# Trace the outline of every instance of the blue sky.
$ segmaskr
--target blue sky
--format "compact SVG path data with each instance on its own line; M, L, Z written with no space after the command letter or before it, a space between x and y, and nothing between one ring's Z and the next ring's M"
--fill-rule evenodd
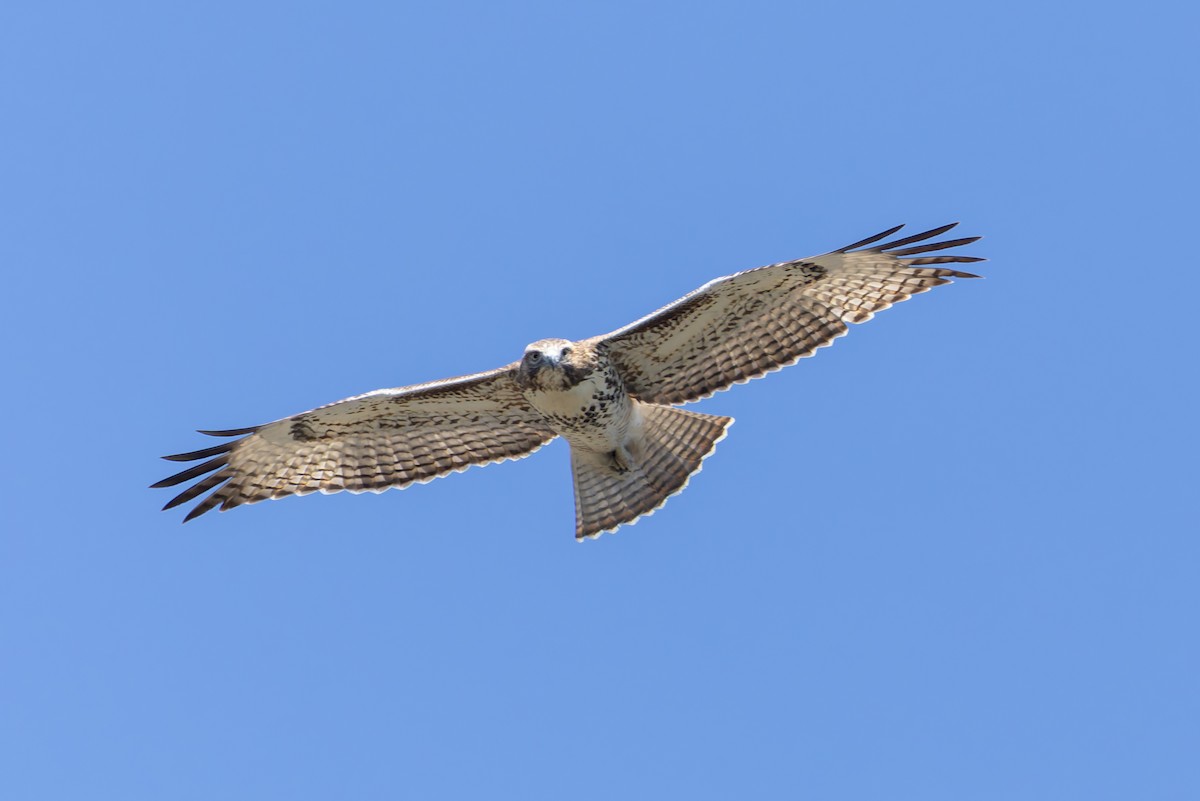
M11 3L0 12L0 250L5 358L4 528L0 548L0 797L18 799L469 798L1180 799L1200 796L1200 545L1197 528L1195 292L1197 14L1183 4L739 3L153 4ZM883 314L810 360L692 407L739 420L689 490L637 526L578 546L566 446L396 493L287 499L181 525L150 485L171 468L157 456L210 445L192 429L251 426L353 394L507 364L539 337L585 337L617 328L720 274L830 250L901 222L929 228L954 219L977 243L986 280L947 286Z

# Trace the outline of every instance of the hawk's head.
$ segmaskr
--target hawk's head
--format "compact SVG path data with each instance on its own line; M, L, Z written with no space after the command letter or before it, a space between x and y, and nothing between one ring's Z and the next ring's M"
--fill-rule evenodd
M599 355L593 345L562 339L545 339L530 344L526 349L517 369L516 378L518 385L525 389L555 390L562 391L574 386L588 377L600 364Z

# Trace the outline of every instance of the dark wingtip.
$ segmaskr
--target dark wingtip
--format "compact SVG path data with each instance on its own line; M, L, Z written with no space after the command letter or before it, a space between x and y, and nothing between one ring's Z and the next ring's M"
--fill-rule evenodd
M220 471L204 478L195 484L185 489L172 499L163 507L164 511L175 507L194 499L207 492L214 489L229 480L230 476L226 473ZM212 498L210 497L201 502L200 507L205 506ZM173 476L163 481L175 481L179 476Z
M201 504L189 511L182 521L185 524L208 511L212 507L207 507Z
M231 451L237 443L235 442L228 442L210 448L184 453L162 456L163 460L176 461L193 461L214 456Z
M905 224L901 224L872 236L846 246L845 246L833 252L837 253L842 253L872 244L893 234L905 227Z
M225 466L229 461L229 457L223 454L163 479L150 488L160 488L172 486L188 481Z
M907 266L914 267L940 264L961 263L971 263L988 260L981 257L955 256L929 256L909 259L905 259L901 262Z
M900 257L922 253L930 252L968 245L978 240L980 237L967 237L930 243L920 244L910 247L897 249L893 247L886 251L889 255Z
M874 250L885 252L900 247L929 239L940 235L956 227L959 223L955 222L926 231L896 240L877 246Z
M242 436L254 433L261 427L258 426L238 429L220 430L197 430L197 432L208 436L219 437L231 437Z

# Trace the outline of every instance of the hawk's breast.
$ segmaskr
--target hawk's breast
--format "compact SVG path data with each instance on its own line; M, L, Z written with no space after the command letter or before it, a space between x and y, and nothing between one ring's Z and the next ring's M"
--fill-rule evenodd
M531 388L524 393L531 405L543 415L551 427L574 446L597 451L609 452L621 446L628 438L632 418L633 404L615 368L607 362L588 373L577 383L563 389Z

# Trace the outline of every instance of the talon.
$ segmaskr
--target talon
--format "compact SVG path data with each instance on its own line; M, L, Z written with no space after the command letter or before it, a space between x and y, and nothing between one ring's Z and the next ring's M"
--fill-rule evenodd
M633 458L627 448L622 446L610 453L613 469L619 473L628 473L633 467Z

